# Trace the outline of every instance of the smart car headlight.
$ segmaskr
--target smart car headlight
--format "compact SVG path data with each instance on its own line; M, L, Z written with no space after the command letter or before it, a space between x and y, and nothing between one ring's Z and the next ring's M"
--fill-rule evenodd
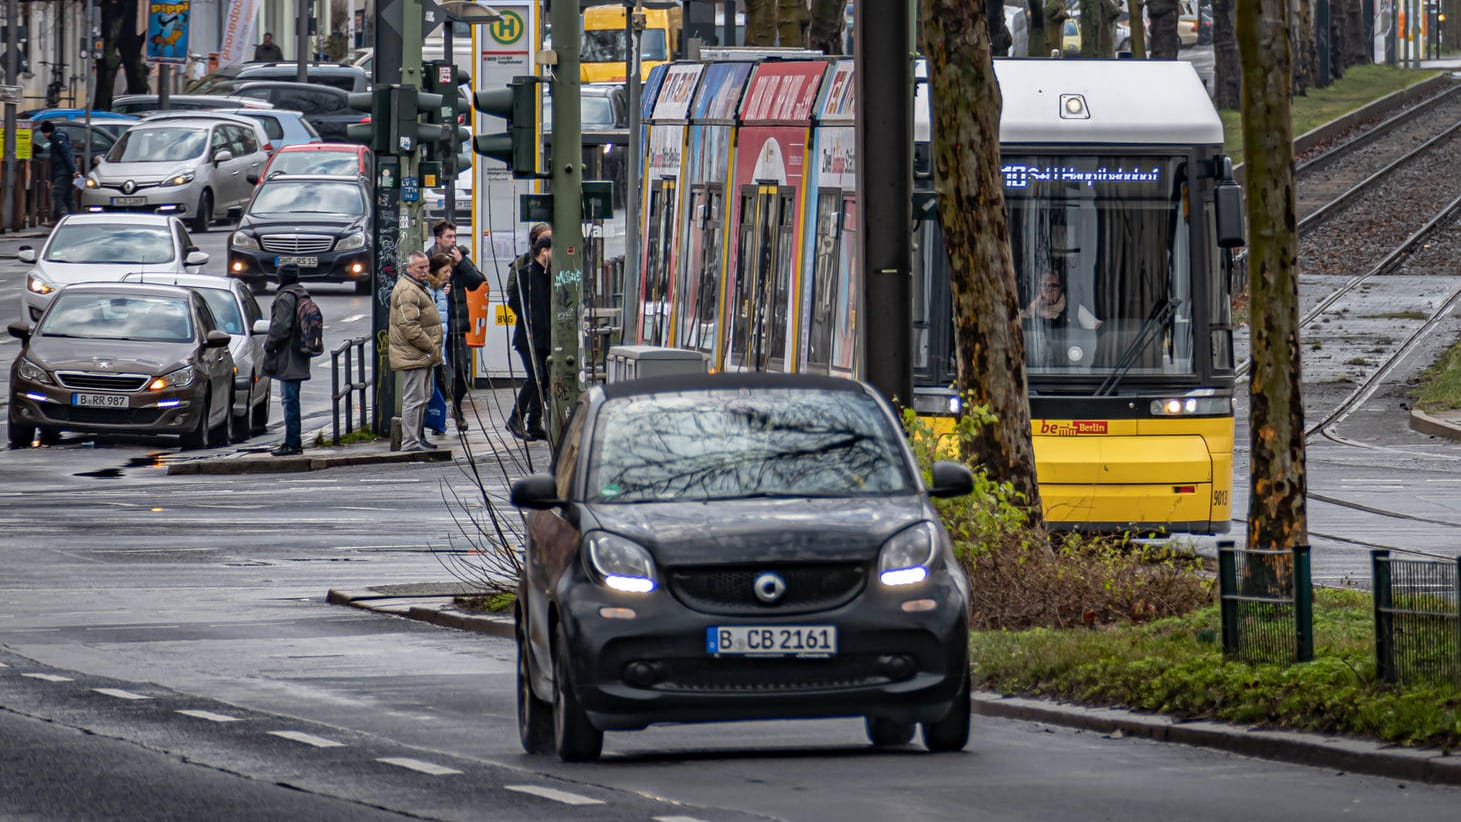
M21 358L18 362L17 372L19 377L28 381L45 384L52 384L52 381L45 369L25 358Z
M614 590L631 593L649 593L657 587L653 559L645 548L627 539L603 532L596 532L587 538L588 556L593 569L598 574L602 584Z
M936 554L938 535L933 523L924 521L902 531L890 538L881 549L879 557L879 580L884 586L893 587L916 584L926 579Z
M155 391L170 388L184 388L190 386L196 378L196 373L193 366L185 366L154 379L149 383L148 388Z
M236 231L229 240L233 248L251 250L260 250L260 245L256 238L249 235L242 231Z
M27 288L30 292L42 295L50 294L56 290L50 283L37 273L30 273L27 278Z
M341 239L336 243L335 248L338 251L349 250L363 248L365 244L365 236L363 232L358 231Z

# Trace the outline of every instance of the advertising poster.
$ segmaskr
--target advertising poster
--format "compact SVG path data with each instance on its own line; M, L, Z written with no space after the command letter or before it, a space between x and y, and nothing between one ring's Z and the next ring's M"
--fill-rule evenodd
M233 0L228 6L224 21L218 63L220 67L239 63L250 59L253 52L255 27L259 0Z
M183 0L171 2L148 2L148 24L145 61L156 64L186 64L188 51L188 34L191 10L191 0Z

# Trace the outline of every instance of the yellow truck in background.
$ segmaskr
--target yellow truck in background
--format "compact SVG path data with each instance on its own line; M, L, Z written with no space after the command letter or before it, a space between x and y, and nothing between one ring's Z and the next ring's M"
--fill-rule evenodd
M628 54L626 34L626 8L622 5L587 6L582 15L583 29L580 54L581 83L623 82L626 78L626 58ZM679 48L683 25L683 12L679 5L665 8L645 8L646 25L641 36L641 80L646 79L654 66L669 61Z

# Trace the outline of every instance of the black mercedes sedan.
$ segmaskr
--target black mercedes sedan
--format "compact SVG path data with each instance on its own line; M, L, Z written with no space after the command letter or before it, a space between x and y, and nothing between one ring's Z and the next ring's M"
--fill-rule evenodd
M12 448L29 448L37 437L42 443L55 442L61 431L178 436L184 449L227 443L234 399L234 363L229 350L231 335L222 330L203 297L190 289L175 286L134 283L80 283L67 286L56 295L34 328L24 321L10 323L9 333L25 343L11 367L7 438Z
M930 497L969 494L973 475L960 463L938 462L928 483L922 479L891 406L861 382L805 375L719 374L654 378L592 387L583 394L565 427L552 474L532 475L513 483L511 502L531 510L516 612L518 717L522 746L530 753L556 752L565 761L593 760L601 754L604 731L641 729L655 723L787 718L864 717L868 738L877 746L908 744L921 723L924 745L933 752L963 749L970 729L967 615L969 585Z
M368 184L364 180L337 176L293 175L265 179L257 186L236 231L229 237L228 276L246 281L256 293L261 293L269 280L276 279L279 265L299 265L301 282L354 283L358 294L369 292L372 267L372 208Z

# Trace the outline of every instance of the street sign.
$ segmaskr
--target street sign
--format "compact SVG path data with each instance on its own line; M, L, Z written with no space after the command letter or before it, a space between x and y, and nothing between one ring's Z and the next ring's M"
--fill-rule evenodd
M23 99L23 87L19 85L0 85L0 104L21 104Z
M403 202L415 202L419 200L420 196L418 178L413 176L405 176L401 178L401 198Z

